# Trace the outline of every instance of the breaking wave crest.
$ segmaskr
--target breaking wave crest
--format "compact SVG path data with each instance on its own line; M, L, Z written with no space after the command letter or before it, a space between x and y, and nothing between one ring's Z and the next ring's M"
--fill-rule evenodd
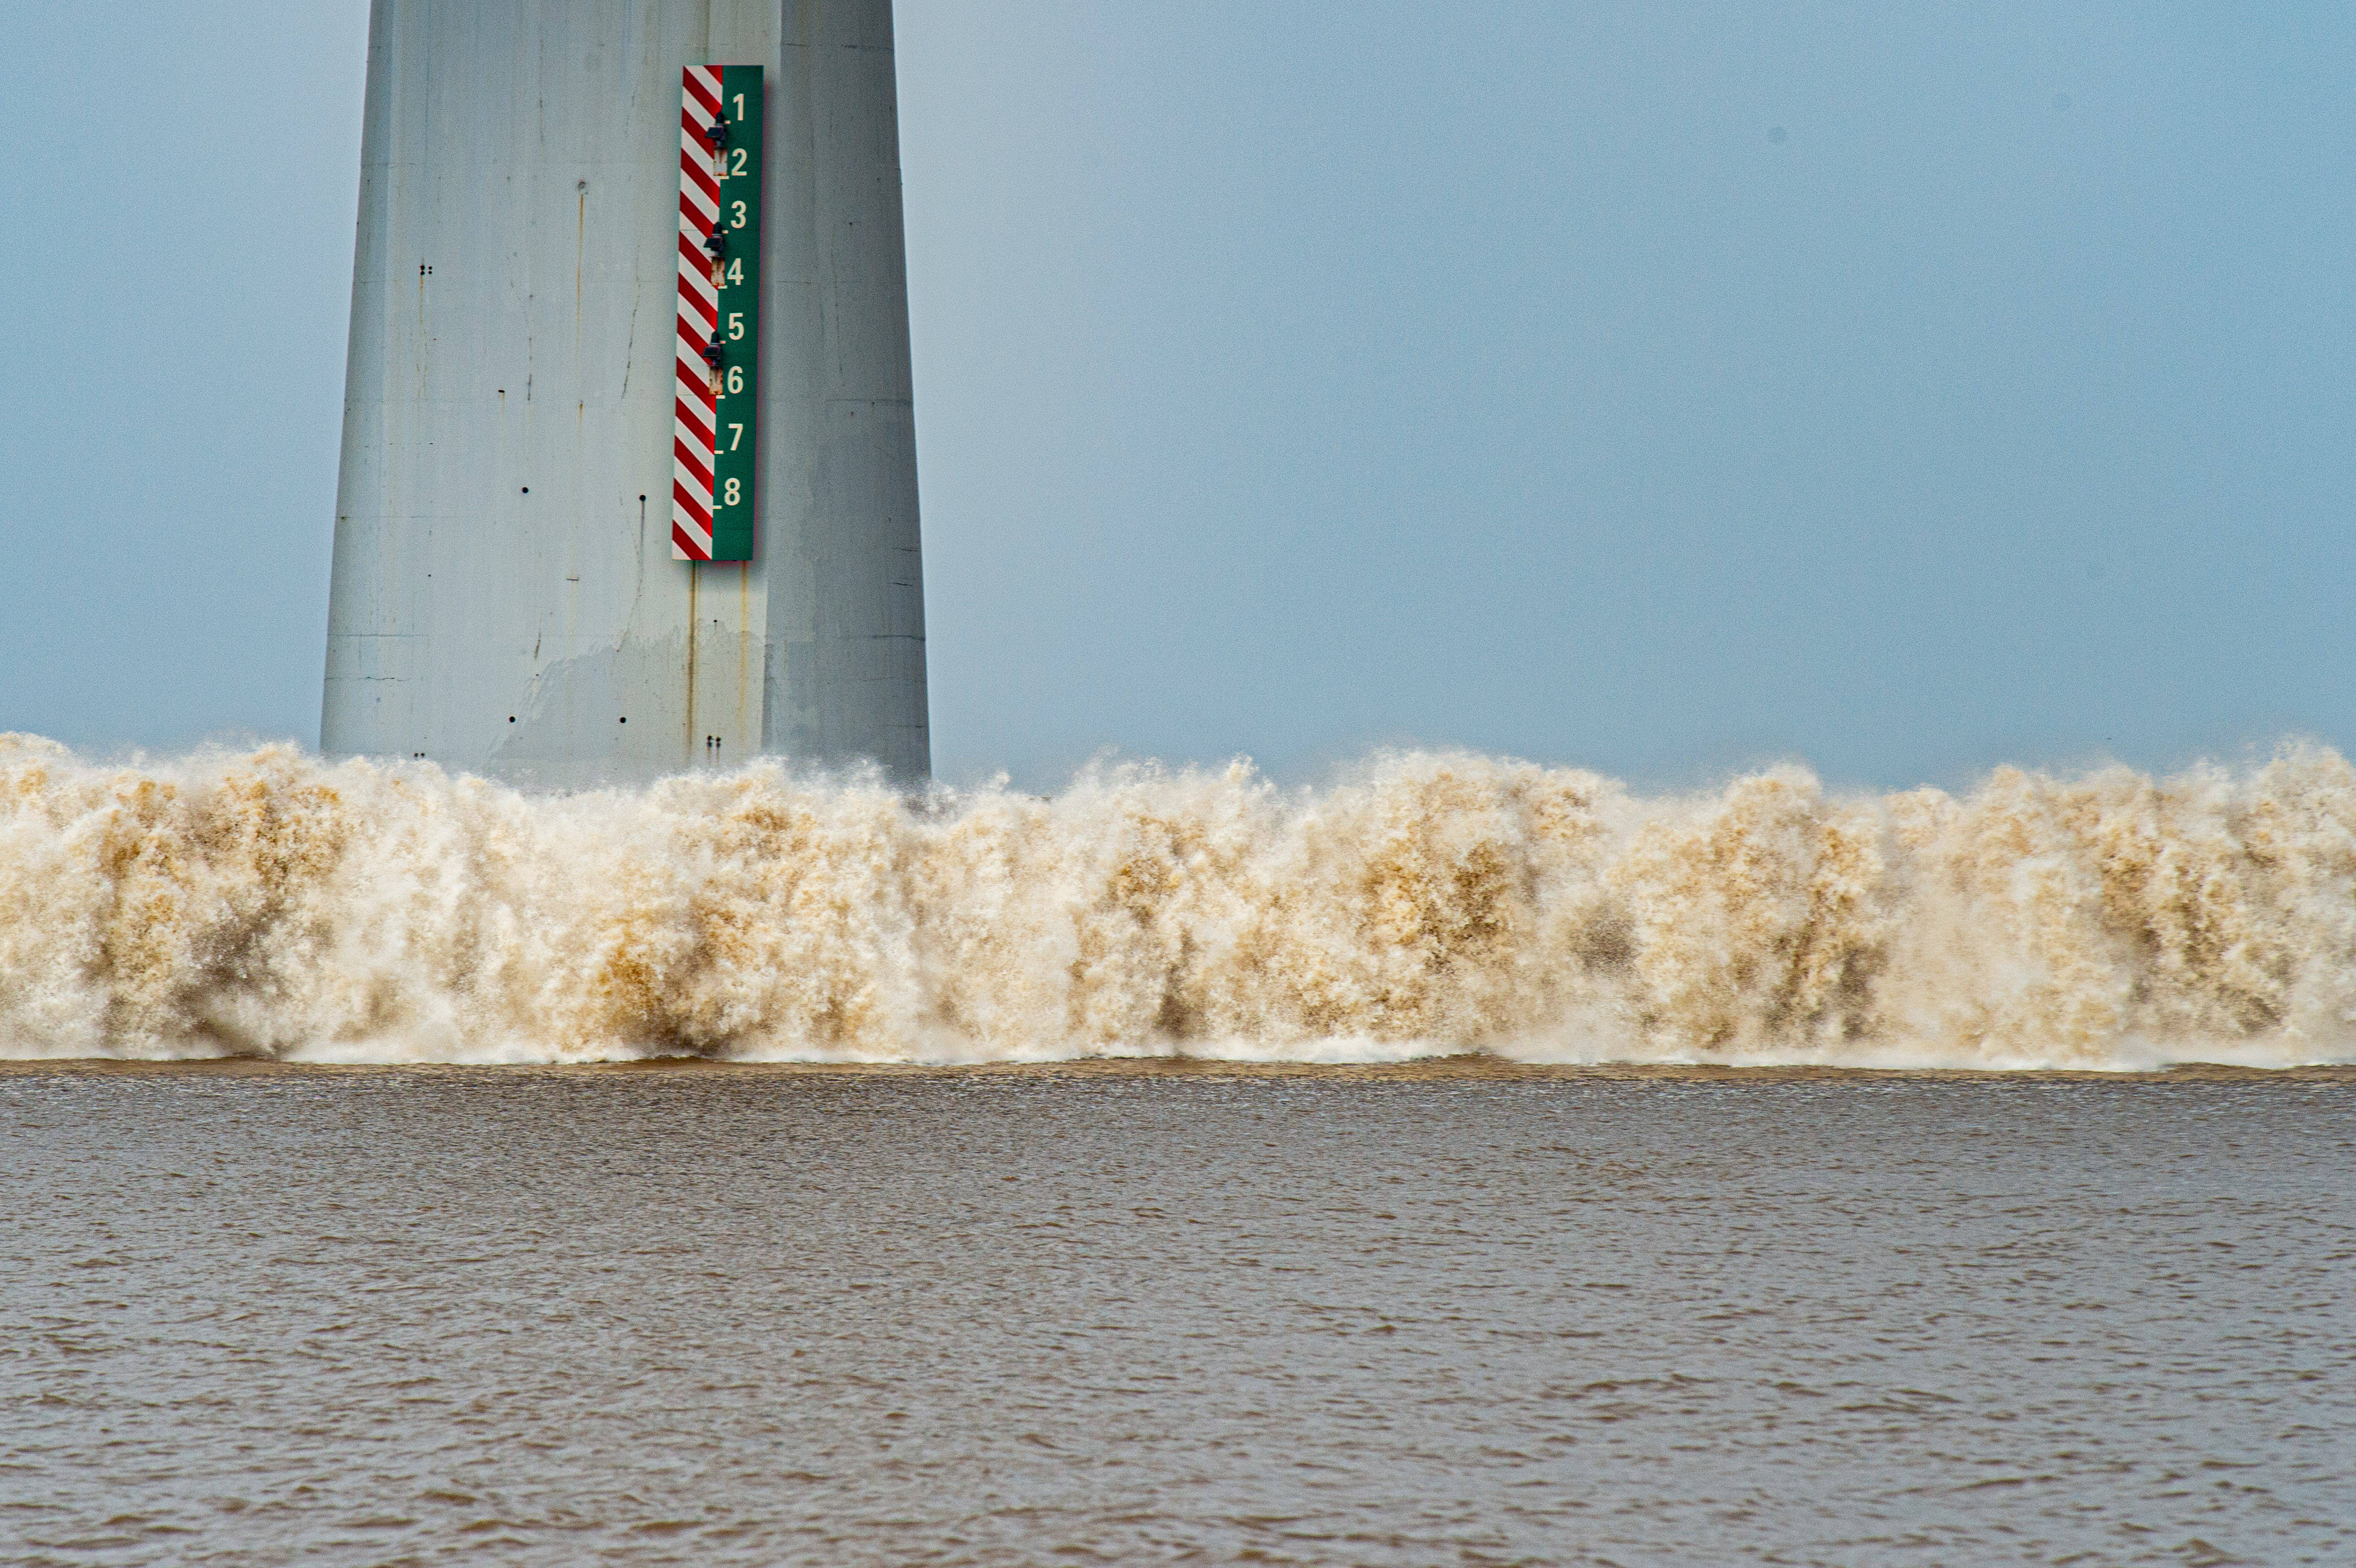
M874 780L809 780L773 766L674 779L644 789L539 797L422 765L327 764L288 747L104 768L36 737L0 735L0 1057L264 1057L309 1060L572 1061L685 1054L744 1059L977 1061L1155 1055L1361 1062L1477 1050L1521 1059L2132 1069L2183 1059L2276 1065L2356 1060L2356 770L2331 749L2294 746L2256 769L2199 768L2160 780L2120 768L2067 779L2004 768L1962 798L1932 789L1840 799L1795 767L1764 771L1697 796L1645 799L1599 775L1458 753L1383 755L1321 790L1282 790L1240 762L1221 771L1100 767L1050 800L994 787L907 799Z

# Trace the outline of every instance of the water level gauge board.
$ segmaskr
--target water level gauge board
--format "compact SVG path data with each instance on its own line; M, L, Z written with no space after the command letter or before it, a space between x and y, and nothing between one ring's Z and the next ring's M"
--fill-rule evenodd
M762 147L762 66L691 66L683 70L673 534L673 557L693 562L750 560L754 548Z

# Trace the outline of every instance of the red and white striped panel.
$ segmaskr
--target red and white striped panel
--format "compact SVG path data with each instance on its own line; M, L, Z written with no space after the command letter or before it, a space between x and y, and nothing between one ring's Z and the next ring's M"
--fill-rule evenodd
M702 355L717 323L717 295L704 242L712 231L719 212L719 189L705 131L720 112L721 75L718 67L698 66L684 70L680 150L680 188L673 543L675 558L692 561L711 560L716 417L710 370Z

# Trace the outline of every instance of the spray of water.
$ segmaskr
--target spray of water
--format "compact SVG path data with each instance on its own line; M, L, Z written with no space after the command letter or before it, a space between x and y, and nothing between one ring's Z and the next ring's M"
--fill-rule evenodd
M2328 748L2288 747L2264 768L2153 779L2120 768L2070 779L2001 769L1971 792L1836 799L1800 768L1771 769L1695 797L1644 798L1599 775L1455 753L1384 755L1321 790L1281 790L1244 764L1215 771L1104 767L1044 800L995 787L909 800L872 780L809 780L767 765L624 791L537 797L426 766L327 765L284 747L108 768L33 737L0 735L0 1056L558 1061L683 1054L745 1059L979 1061L1151 1055L1361 1062L1475 1050L1528 1059L2134 1069L2185 1059L2278 1065L2356 1060L2356 770Z

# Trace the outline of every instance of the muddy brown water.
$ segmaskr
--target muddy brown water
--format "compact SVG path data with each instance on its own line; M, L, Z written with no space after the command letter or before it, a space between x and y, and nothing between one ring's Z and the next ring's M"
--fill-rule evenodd
M2133 1077L1534 1069L1446 1063L1323 1071L1153 1065L971 1069L114 1068L13 1063L0 1071L0 1560L24 1563L2321 1563L2356 1561L2356 1073L2194 1071Z

